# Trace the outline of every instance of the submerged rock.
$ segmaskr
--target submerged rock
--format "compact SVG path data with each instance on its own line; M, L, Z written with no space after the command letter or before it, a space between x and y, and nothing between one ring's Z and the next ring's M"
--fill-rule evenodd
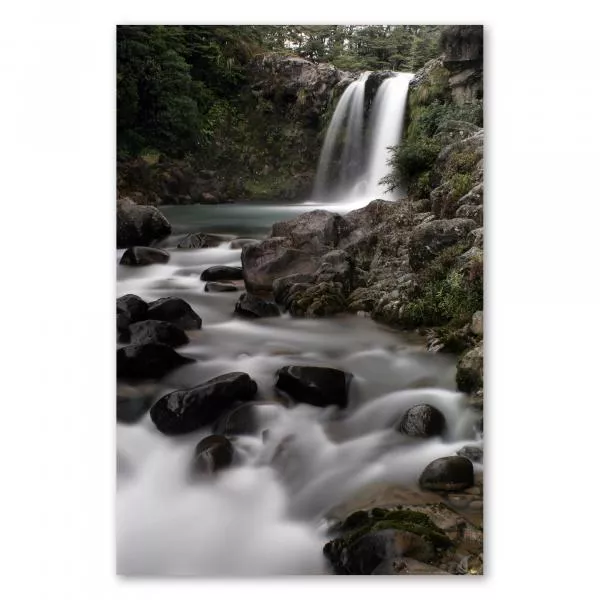
M412 437L420 437L424 438L441 435L446 427L446 420L443 413L439 409L427 404L420 404L412 407L406 411L397 427L399 432Z
M130 266L145 266L155 264L167 263L171 257L167 251L157 248L137 246L127 248L127 249L121 257L120 264Z
M169 322L184 330L201 329L202 324L202 320L186 301L180 298L174 297L167 297L156 300L148 305L147 318L152 320L165 321Z
M272 317L280 315L280 311L276 304L270 301L265 300L261 298L248 293L244 293L240 297L235 306L234 311L237 314L244 317L249 318Z
M235 284L228 282L225 281L221 282L206 282L204 289L207 292L235 292L240 290Z
M457 455L464 457L468 459L474 463L483 463L483 449L477 446L467 445L457 451Z
M182 249L196 249L217 247L223 240L222 238L216 235L197 232L199 233L193 233L186 236L178 243L177 248Z
M147 344L133 344L117 350L117 378L130 379L159 379L172 370L194 361L179 354L168 345L159 343L149 343Z
M228 438L222 435L210 435L199 442L194 451L194 456L192 465L192 469L195 474L199 474L214 473L231 465L234 453L234 447Z
M130 343L135 344L161 343L172 347L176 347L187 344L190 341L184 331L170 322L154 320L145 320L134 323L129 327L130 337Z
M171 232L171 225L165 217L156 207L138 205L128 198L119 198L117 202L117 248L125 248L130 246L145 245L158 241L168 236Z
M336 405L344 409L348 403L348 393L350 384L353 378L352 374L334 368L305 366L286 366L279 369L276 373L276 389L290 397L295 403L305 403L320 407Z
M169 435L173 435L189 433L212 423L222 414L233 406L236 401L245 402L253 398L257 390L256 382L250 378L248 374L240 372L232 372L211 379L191 389L174 391L164 396L154 404L150 411L150 415L157 428L162 432Z
M221 416L213 425L213 432L217 434L232 435L249 435L257 433L259 426L259 419L257 409L257 404L252 402L246 402L236 406L229 411Z
M134 396L117 394L116 413L117 422L129 424L133 424L139 421L148 411L152 403L153 399L152 395L142 393Z
M419 482L421 488L434 491L458 491L466 489L473 486L474 478L473 464L470 460L462 456L451 456L437 459L427 465L420 477Z
M234 280L238 280L242 279L242 267L220 266L214 266L206 269L201 273L201 281L211 281Z

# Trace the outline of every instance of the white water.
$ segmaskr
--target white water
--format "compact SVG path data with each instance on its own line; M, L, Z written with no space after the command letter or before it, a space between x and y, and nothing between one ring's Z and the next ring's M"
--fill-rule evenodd
M203 319L203 329L189 334L190 343L178 351L198 360L169 374L151 388L156 399L171 390L189 387L222 373L245 370L258 382L260 400L274 399L273 379L275 371L288 363L338 367L354 374L347 412L301 405L292 408L270 405L260 408L261 428L270 431L265 442L260 435L235 437L236 465L212 479L191 483L187 477L194 446L211 431L205 430L172 439L158 432L147 414L137 425L117 425L118 488L116 509L117 531L117 566L119 574L163 576L255 576L328 573L321 551L326 540L325 517L331 508L349 499L366 484L389 482L416 490L419 474L432 459L454 453L466 443L473 443L474 415L462 405L463 397L454 391L454 363L451 357L426 353L418 342L359 317L307 320L284 317L247 321L231 318L237 294L206 294L197 274L214 264L240 264L240 250L230 250L226 242L216 249L176 251L177 236L187 228L197 230L197 219L229 234L263 235L271 222L309 209L305 206L278 207L229 205L164 208L177 233L166 245L172 255L169 264L144 267L117 267L117 294L136 293L148 301L172 294L186 299ZM407 439L392 428L408 407L426 401L443 411L450 427L446 437L427 440ZM248 228L248 209L257 220Z

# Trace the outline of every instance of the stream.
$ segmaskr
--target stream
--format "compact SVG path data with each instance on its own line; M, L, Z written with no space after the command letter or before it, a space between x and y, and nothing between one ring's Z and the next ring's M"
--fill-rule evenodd
M235 464L214 476L192 482L187 475L195 445L212 431L208 429L181 436L166 436L157 430L148 413L136 424L117 423L117 497L116 502L117 570L120 575L167 576L255 576L322 574L330 573L321 551L327 539L328 512L369 484L389 483L417 490L420 472L435 458L451 455L467 443L479 445L474 433L475 414L465 407L463 395L455 391L456 357L426 352L422 338L394 331L361 316L342 316L320 320L280 317L246 320L234 316L233 309L240 293L206 293L200 275L205 268L216 265L240 266L241 249L231 249L226 239L219 247L196 250L178 250L175 245L187 233L201 231L233 237L265 238L273 223L315 208L327 208L343 213L363 205L237 204L160 207L173 227L173 234L160 245L172 254L169 263L140 267L117 265L117 296L133 292L149 302L169 295L185 299L203 320L202 329L187 332L191 342L177 352L197 360L168 374L149 390L157 398L173 390L191 387L218 375L233 371L247 372L258 384L260 434L235 436ZM320 408L304 404L288 407L275 402L274 373L282 366L296 364L334 367L353 373L348 409ZM405 437L393 428L408 408L424 401L443 411L448 425L444 438L418 439Z

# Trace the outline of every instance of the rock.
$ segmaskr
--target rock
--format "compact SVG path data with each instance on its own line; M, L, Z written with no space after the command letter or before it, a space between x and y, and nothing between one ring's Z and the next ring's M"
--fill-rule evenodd
M483 329L484 325L483 318L483 311L476 311L472 317L470 328L471 332L479 337L483 336Z
M210 435L200 441L195 448L192 469L195 474L199 474L214 473L231 465L234 453L234 447L228 438L222 435Z
M347 305L342 283L324 282L313 285L295 285L290 289L287 307L291 315L295 317L307 317L311 318L332 316L332 315L345 312Z
M218 266L206 268L201 275L201 281L212 281L210 282L225 280L239 280L243 278L242 273L242 267Z
M223 240L222 238L216 235L208 234L199 232L197 233L193 233L186 236L178 243L177 248L182 249L196 249L217 247Z
M420 437L424 438L441 435L446 427L446 421L443 413L433 406L426 404L420 404L412 407L406 411L397 427L399 432L412 437Z
M119 198L117 202L117 248L124 248L139 245L147 245L167 237L171 232L171 225L161 212L154 206L142 206L135 204L130 198Z
M479 205L464 204L457 209L455 214L457 218L468 218L474 220L479 226L483 225L483 206Z
M204 289L207 292L235 292L240 290L235 284L228 282L206 282Z
M243 274L243 278L248 292L258 294L271 292L274 280L295 274L313 274L319 266L319 258L311 253L292 248L289 239L280 237L266 239L258 244L245 246L242 251L241 257Z
M483 449L477 446L471 446L467 445L457 451L457 455L464 457L468 459L472 462L483 463Z
M255 239L247 238L237 238L230 241L230 249L241 249L248 245L257 244L261 242Z
M483 242L484 228L480 227L472 230L467 236L466 241L470 246L478 248L483 249Z
M300 284L305 289L314 282L315 278L314 274L304 273L294 273L294 274L278 278L273 281L272 288L275 301L287 308L289 302L292 289L296 284ZM300 288L296 288L297 291Z
M116 302L117 324L117 333L126 343L129 338L129 328L130 324L145 319L148 308L148 304L138 296L133 294L127 294L118 298Z
M190 341L184 331L170 322L153 320L145 320L134 323L129 327L130 335L130 343L135 344L160 343L173 347L177 347L186 344Z
M437 491L460 491L473 486L474 481L473 466L472 462L466 458L461 456L451 456L437 459L428 464L421 475L419 480L419 484L422 489Z
M116 414L117 422L129 424L133 424L139 421L148 411L152 403L153 399L151 395L142 394L134 396L129 396L117 395Z
M209 380L193 388L175 391L163 397L154 404L150 411L150 415L158 430L168 435L175 435L189 433L211 424L233 406L235 402L246 402L253 398L257 390L256 382L250 378L248 374L239 372L231 372Z
M135 344L117 350L117 378L130 379L159 379L172 370L194 361L179 354L168 345L157 343Z
M483 351L483 342L480 343L460 357L457 366L456 376L457 390L467 393L474 393L482 387L484 382L483 375L484 364Z
M228 435L251 435L257 433L259 426L259 418L257 410L257 404L253 402L246 402L232 408L218 419L213 426L213 433Z
M450 219L448 220L437 220L422 224L414 228L410 237L408 249L410 266L415 270L420 269L440 254L442 250L455 244L466 237L466 235L478 225L472 219Z
M202 320L184 299L173 297L167 297L156 300L148 305L147 318L152 320L165 321L169 322L184 330L201 329L202 324Z
M164 250L157 248L136 246L128 248L121 257L120 264L130 266L145 266L155 264L167 263L169 261L170 257L169 253Z
M239 315L248 318L272 317L281 315L279 309L275 303L263 299L248 293L243 293L235 305L234 312Z
M333 368L305 366L286 366L279 369L276 373L276 389L290 397L295 403L305 403L320 407L336 405L344 409L348 403L348 393L350 384L353 378L352 374Z

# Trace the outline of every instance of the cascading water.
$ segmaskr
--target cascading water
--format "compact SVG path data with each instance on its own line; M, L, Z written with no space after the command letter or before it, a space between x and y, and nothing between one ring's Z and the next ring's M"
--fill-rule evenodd
M394 195L386 191L386 186L379 182L389 173L390 147L400 143L409 83L414 74L409 73L395 73L383 81L378 90L369 116L365 135L364 118L365 87L371 72L365 72L347 87L339 101L327 131L319 161L313 196L314 200L321 201L332 197L340 200L357 199L371 200L376 198L393 199ZM342 145L341 156L339 150Z

